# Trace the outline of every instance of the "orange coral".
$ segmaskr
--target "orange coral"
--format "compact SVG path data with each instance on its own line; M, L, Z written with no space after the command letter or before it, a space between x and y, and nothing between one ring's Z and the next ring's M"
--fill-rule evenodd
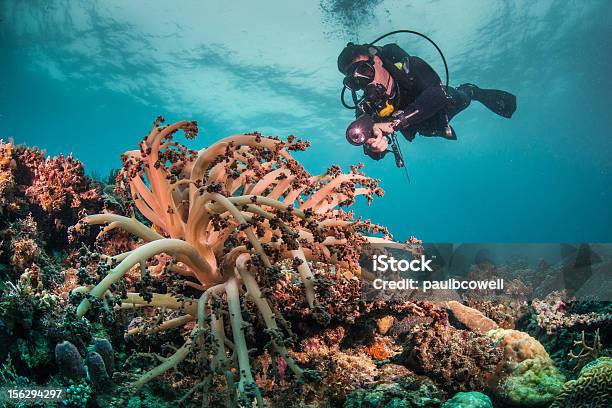
M387 348L386 344L378 339L371 345L365 349L366 353L370 356L376 360L385 360L389 358L392 354Z
M16 162L13 156L13 143L9 141L6 143L0 140L0 210L2 210L4 206L10 203L8 196L13 188L14 186L14 180L13 171L16 166Z
M75 159L70 155L66 157L62 155L52 158L47 157L44 151L0 140L0 211L16 213L18 218L24 213L32 212L36 220L43 220L39 224L40 231L44 235L60 233L60 241L64 240L67 227L74 224L85 212L98 212L103 207L98 185L85 175L82 163Z
M181 326L197 320L197 324L183 346L159 366L144 374L135 384L136 389L174 367L188 356L192 348L207 342L200 357L215 370L234 370L239 376L236 388L230 389L231 398L246 396L264 405L251 371L241 297L246 296L258 313L270 339L271 349L299 379L308 374L289 355L281 318L271 307L268 298L273 283L280 281L278 263L290 261L296 281L301 283L307 309L321 316L336 297L328 296L323 305L316 295L316 276L312 269L313 263L320 262L360 273L359 258L361 246L369 242L403 245L389 241L387 229L359 219L341 207L351 205L360 194L368 198L383 194L376 181L359 172L356 166L349 174L341 174L338 166L333 166L320 176L310 175L288 152L294 150L302 150L308 145L290 136L287 142L255 133L230 136L197 153L172 140L175 133L182 129L189 139L199 131L196 123L184 121L161 127L162 118L158 118L150 134L142 141L138 150L126 152L123 156L124 166L117 179L119 187L129 193L136 207L155 227L149 227L135 219L112 214L100 214L84 217L77 230L86 225L106 225L101 234L120 228L139 238L144 243L131 251L112 256L103 256L112 268L97 285L76 288L74 293L85 294L77 309L77 316L83 316L92 306L91 297L104 297L132 268L139 267L142 279L123 296L122 308L149 306L179 310L181 315L161 323L155 332ZM165 293L154 293L146 286L159 277L174 289ZM201 292L199 299L185 297L179 290L186 285ZM385 238L366 236L370 232L386 234ZM161 254L170 258L158 269ZM350 300L349 291L339 291L338 295ZM229 332L233 340L225 341Z
M80 208L83 201L90 201L98 199L98 193L95 187L89 186L87 180L84 176L84 170L81 162L73 158L72 154L66 157L60 154L56 157L38 161L32 166L33 176L32 185L26 189L26 196L31 200L37 203L47 212L56 213L67 207L72 208Z

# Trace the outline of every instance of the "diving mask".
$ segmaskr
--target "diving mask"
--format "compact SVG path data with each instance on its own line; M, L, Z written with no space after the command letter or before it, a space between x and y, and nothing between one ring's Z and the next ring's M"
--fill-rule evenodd
M348 68L347 73L343 81L344 86L350 90L355 91L362 90L375 79L375 69L370 60L362 60L354 63Z

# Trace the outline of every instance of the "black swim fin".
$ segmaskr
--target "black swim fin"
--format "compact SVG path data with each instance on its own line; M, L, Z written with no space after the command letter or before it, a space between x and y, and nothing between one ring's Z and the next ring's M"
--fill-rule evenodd
M472 99L481 103L490 110L499 115L510 119L516 110L516 96L510 93L504 91L492 89L482 89L472 84L463 84L458 87L458 89L471 95Z

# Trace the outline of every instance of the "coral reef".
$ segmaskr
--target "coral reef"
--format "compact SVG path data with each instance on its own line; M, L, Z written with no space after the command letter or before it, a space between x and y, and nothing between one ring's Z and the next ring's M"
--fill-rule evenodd
M512 301L508 302L503 299L491 300L480 299L471 297L467 297L465 301L465 305L479 311L488 318L495 322L500 327L506 329L513 329L517 328L517 322L529 315L529 308L526 302L518 302Z
M377 374L377 366L367 354L357 351L341 351L336 347L322 347L317 349L308 349L303 352L295 353L296 360L304 367L309 367L320 372L322 376L320 383L325 385L322 389L325 395L320 395L321 391L317 385L311 386L309 400L327 400L334 404L340 404L349 393L357 389L367 388L375 385Z
M438 407L445 394L430 379L417 375L405 367L388 361L381 363L373 356L368 355L366 351L370 346L341 347L345 336L349 336L343 327L339 327L325 330L321 333L300 342L301 351L293 353L297 361L305 367L317 369L321 374L321 380L317 383L305 385L302 393L283 403L277 402L277 406L334 406L357 407L392 407L396 406L415 407ZM391 348L392 343L386 345ZM390 342L388 337L385 341Z
M533 291L532 285L525 282L538 282L537 276L545 275L545 270L540 269L532 270L520 260L515 262L502 265L497 265L487 262L476 264L471 267L467 277L472 280L504 279L504 291L490 291L476 290L464 294L464 301L465 305L479 310L503 328L515 328L515 323L529 313L528 300Z
M71 156L65 157L61 155L53 158L46 157L43 162L42 156L34 153L31 158L26 164L32 173L32 183L25 191L26 196L30 201L39 205L44 210L52 214L64 211L68 208L77 209L87 208L87 202L96 202L99 197L99 191L95 186L91 186L85 178L82 164Z
M577 299L570 297L563 291L557 291L548 294L542 300L534 299L531 306L532 316L526 329L546 346L558 367L565 371L566 375L573 376L587 363L601 356L612 355L608 346L611 334L612 303L608 302L595 301L584 297Z
M376 408L381 407L385 408L404 407L439 407L441 399L441 394L432 381L422 380L412 377L406 377L391 383L382 383L377 385L371 389L360 389L355 391L349 395L344 406L346 408Z
M275 407L487 407L498 406L607 407L611 404L610 321L612 304L583 296L577 300L562 292L549 293L542 288L556 287L549 275L560 268L542 263L532 268L522 259L501 266L484 259L461 273L472 279L504 278L504 291L439 291L427 296L402 291L371 297L371 274L358 263L371 253L365 245L372 242L421 254L421 243L415 237L404 243L393 242L385 228L356 217L349 209L360 194L369 200L383 191L356 166L344 175L336 165L317 177L308 173L289 153L305 149L308 145L292 136L286 141L254 133L227 137L197 152L173 140L180 130L190 139L198 133L196 122L181 122L164 126L160 117L138 148L123 155L123 168L102 183L85 175L82 164L68 154L50 158L38 149L0 142L0 384L11 387L62 386L67 397L59 406L129 408L270 406ZM529 300L535 292L542 300ZM535 288L524 282L540 282Z
M314 375L297 365L286 349L291 342L291 333L282 316L271 307L267 298L273 283L286 276L278 266L281 261L290 261L294 269L291 281L299 280L310 315L324 325L331 317L317 296L317 285L322 279L312 271L315 262L326 267L320 274L344 269L359 275L358 255L362 244L374 242L406 247L383 238L368 237L366 233L387 232L383 228L358 219L341 208L352 204L359 194L369 198L382 192L374 180L360 173L356 166L349 174L341 174L336 165L320 176L311 176L289 155L288 150L303 150L308 145L292 137L287 142L253 133L226 138L199 152L191 150L173 140L174 133L182 129L188 138L196 136L198 130L196 122L181 122L162 127L160 117L149 134L142 142L139 150L127 152L123 157L124 165L118 176L119 186L129 191L138 211L151 223L150 227L136 219L112 214L89 215L79 222L77 231L88 225L107 224L101 235L119 227L141 239L142 245L129 252L101 257L110 266L95 284L85 285L73 290L73 298L81 299L75 314L82 317L92 308L94 313L115 304L124 309L152 307L161 309L157 324L139 327L135 332L157 333L186 325L191 327L184 344L171 356L163 359L163 363L144 374L134 385L137 389L176 366L197 349L203 372L202 381L192 388L209 389L214 374L225 378L230 400L249 406L252 399L262 406L261 393L253 377L248 343L250 326L262 324L270 351L284 360L288 368L299 381ZM163 310L178 310L179 314L163 320ZM125 284L135 272L141 274L132 287ZM182 289L199 292L195 297L186 296ZM163 284L167 291L158 293L154 288Z
M30 271L25 271L16 283L9 281L5 282L0 296L0 337L3 341L0 348L0 361L10 357L20 375L26 375L31 378L43 377L51 364L55 342L57 338L58 325L62 311L60 298L49 291L33 286Z
M86 213L99 212L102 208L102 186L85 175L82 163L70 155L66 156L47 157L44 151L23 146L15 146L11 141L7 142L0 141L0 210L4 213L3 220L10 220L21 214L32 213L39 225L38 230L48 234L53 233L61 243L67 240L67 228L73 225Z

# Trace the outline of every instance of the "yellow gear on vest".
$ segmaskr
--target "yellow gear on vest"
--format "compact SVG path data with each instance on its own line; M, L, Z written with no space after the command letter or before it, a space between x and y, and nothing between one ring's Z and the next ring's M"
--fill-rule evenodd
M385 101L386 107L382 109L378 112L378 116L381 117L387 117L391 115L394 111L394 106L388 103L388 101Z

